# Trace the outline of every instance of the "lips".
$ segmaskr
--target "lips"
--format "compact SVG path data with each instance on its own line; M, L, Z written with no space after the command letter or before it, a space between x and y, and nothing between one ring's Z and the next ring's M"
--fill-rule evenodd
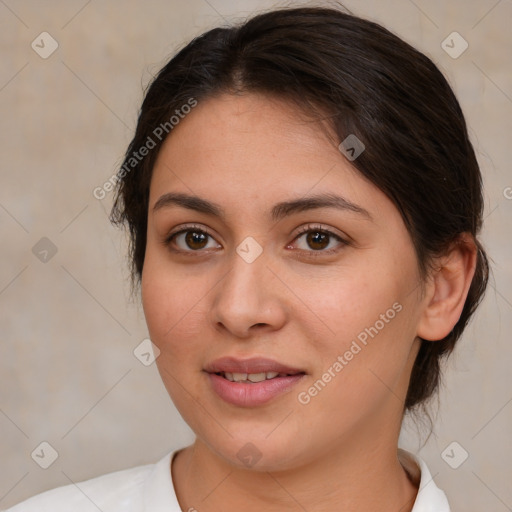
M212 373L223 374L227 373L231 374L235 373L242 374L255 374L273 372L284 375L290 375L305 374L306 372L302 369L283 364L273 360L265 358L238 359L233 357L222 357L206 365L204 369L207 373Z
M288 392L304 378L306 374L304 370L265 358L238 359L233 357L224 357L207 364L204 370L212 390L226 403L239 407L254 407L261 406Z

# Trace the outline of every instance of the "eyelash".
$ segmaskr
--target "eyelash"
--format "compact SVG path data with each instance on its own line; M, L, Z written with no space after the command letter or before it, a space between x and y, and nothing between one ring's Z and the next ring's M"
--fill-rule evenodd
M292 242L294 242L303 235L310 232L321 233L333 238L339 242L342 247L350 245L349 242L333 232L319 225L309 224L301 228L301 229L294 238ZM176 232L171 233L164 239L163 244L169 248L175 237L183 233L192 232L202 233L214 239L214 236L202 227L197 225L189 225ZM339 247L326 250L299 250L308 253L308 256L314 258L333 254L342 249ZM188 255L193 257L202 255L203 250L191 250L171 249L175 252Z

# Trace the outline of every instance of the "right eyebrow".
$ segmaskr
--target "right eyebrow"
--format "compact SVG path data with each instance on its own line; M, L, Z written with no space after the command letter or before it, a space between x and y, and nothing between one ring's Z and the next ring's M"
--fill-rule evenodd
M225 218L225 213L223 209L220 205L199 197L200 196L194 196L182 193L174 193L170 192L163 195L157 200L153 208L153 213L163 208L175 205L209 215Z

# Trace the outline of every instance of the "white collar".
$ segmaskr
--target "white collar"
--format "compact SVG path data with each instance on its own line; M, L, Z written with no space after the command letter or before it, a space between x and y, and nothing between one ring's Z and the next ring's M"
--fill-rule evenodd
M450 512L449 504L446 495L442 490L438 488L424 460L421 458L399 447L398 452L398 458L405 470L409 475L411 480L419 487L416 499L413 508L411 512Z

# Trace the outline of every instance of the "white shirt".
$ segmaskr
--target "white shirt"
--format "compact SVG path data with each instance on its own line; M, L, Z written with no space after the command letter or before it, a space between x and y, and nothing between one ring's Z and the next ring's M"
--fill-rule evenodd
M177 499L170 471L171 459L180 449L166 454L159 462L110 473L84 481L59 487L39 494L10 508L6 512L96 512L100 511L105 512L182 512ZM399 448L399 458L406 471L411 474L413 480L420 479L418 492L412 512L451 512L445 493L436 486L424 461L420 458Z

